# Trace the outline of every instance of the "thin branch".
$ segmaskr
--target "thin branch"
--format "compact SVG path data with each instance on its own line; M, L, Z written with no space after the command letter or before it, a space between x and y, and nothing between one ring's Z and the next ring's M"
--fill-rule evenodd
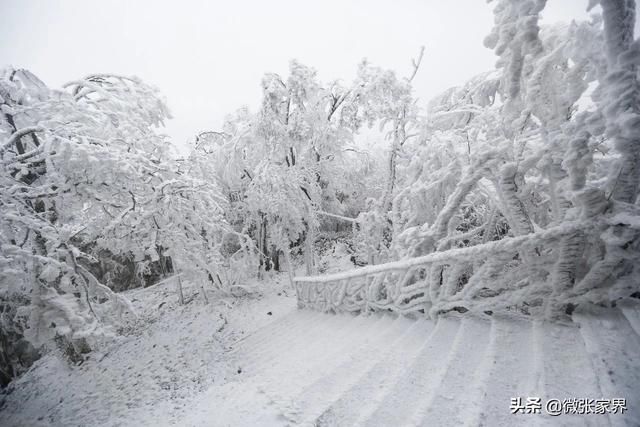
M341 98L333 98L334 102L328 115L328 116L327 120L330 121L333 115L351 92L351 90L346 91Z
M322 211L317 211L314 213L321 215L338 219L354 223L359 223L359 222L356 218L352 218L334 214Z
M30 134L36 132L42 132L46 129L40 126L29 126L31 127L26 127L16 131L9 138L0 148L0 154L2 154L9 148L19 142L22 137Z
M411 82L414 78L417 73L423 58L425 47L421 46L419 55L417 60L412 60L413 70L412 75L408 78L408 82Z

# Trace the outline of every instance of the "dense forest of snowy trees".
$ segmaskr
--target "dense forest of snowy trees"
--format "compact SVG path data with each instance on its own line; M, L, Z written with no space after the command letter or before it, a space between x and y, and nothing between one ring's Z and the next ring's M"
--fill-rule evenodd
M190 154L181 157L159 128L171 114L157 90L136 78L98 73L69 83L61 89L50 89L29 70L8 67L0 72L0 229L0 372L4 383L24 370L39 349L58 344L74 359L116 330L122 316L136 316L121 290L151 284L171 274L199 284L204 299L250 293L248 279L273 269L292 272L299 262L308 276L318 273L318 240L345 236L354 263L372 265L491 242L565 227L557 251L549 252L542 237L515 256L510 250L489 260L429 271L451 293L471 280L486 281L505 265L512 266L499 288L486 295L504 306L524 303L540 306L555 301L542 312L553 317L585 302L603 304L640 292L640 209L637 202L640 178L640 45L633 35L635 8L632 0L600 0L602 11L590 21L539 27L538 18L546 1L499 0L494 7L495 25L484 44L498 55L497 69L480 74L430 100L426 109L421 108L411 82L421 67L432 67L419 51L410 74L402 76L364 61L357 66L356 78L351 83L320 81L314 69L292 60L288 76L266 74L262 80L262 103L256 111L243 108L229 115L222 129L195 130Z

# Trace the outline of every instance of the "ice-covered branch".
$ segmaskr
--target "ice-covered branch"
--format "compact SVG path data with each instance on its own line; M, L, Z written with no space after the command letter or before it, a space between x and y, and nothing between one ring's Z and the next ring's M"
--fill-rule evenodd
M299 305L326 311L349 311L390 310L402 313L431 311L432 315L458 307L476 312L481 308L485 310L503 310L512 305L538 301L539 314L544 314L538 297L549 297L552 287L547 279L552 265L549 261L557 252L562 239L576 233L598 233L604 225L597 221L577 221L568 223L539 232L500 240L469 247L452 249L440 252L434 252L424 256L320 276L294 278ZM531 252L536 248L544 248L544 253L533 263L523 263L517 255L522 252ZM429 289L431 280L427 280L434 266L442 282L442 289L437 292ZM482 275L482 280L474 280L475 275Z
M19 142L21 138L30 134L38 132L44 132L44 128L40 126L28 126L30 127L25 127L18 130L13 133L0 147L0 155L4 153L8 149L13 146L18 142Z

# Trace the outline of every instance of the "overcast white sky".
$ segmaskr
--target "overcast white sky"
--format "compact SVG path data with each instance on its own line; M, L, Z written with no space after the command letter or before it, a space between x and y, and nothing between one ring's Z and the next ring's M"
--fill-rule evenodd
M468 77L493 67L496 57L481 44L493 23L491 7L481 0L380 0L358 1L336 0L195 1L179 0L170 1L0 0L0 64L28 68L53 88L90 73L105 72L138 76L159 88L166 97L174 118L168 124L167 132L181 145L199 130L219 129L225 116L244 104L254 108L259 104L261 76L268 71L286 75L289 60L294 58L317 69L323 81L339 78L349 81L353 78L357 63L365 57L375 64L396 70L400 75L409 74L411 61L422 44L426 46L423 64L414 81L418 96L424 100L451 86L464 82ZM549 0L543 21L548 23L586 17L587 0Z

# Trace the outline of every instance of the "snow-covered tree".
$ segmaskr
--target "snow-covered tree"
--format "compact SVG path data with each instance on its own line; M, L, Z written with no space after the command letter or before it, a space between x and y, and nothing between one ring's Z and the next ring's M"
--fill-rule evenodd
M359 66L356 78L349 87L337 81L324 85L317 79L315 71L292 60L287 80L275 74L266 74L262 82L263 98L260 110L252 116L245 108L229 118L221 133L206 132L197 138L201 146L206 138L210 140L208 150L210 173L230 191L243 195L235 205L233 217L241 218L246 231L251 231L264 258L273 258L273 253L288 252L291 246L301 243L307 272L314 271L314 242L320 220L318 216L338 218L348 210L355 216L363 209L368 189L364 189L364 176L371 173L367 163L371 160L355 143L356 134L365 125L379 125L381 129L390 128L399 147L406 137L400 135L415 116L415 105L411 98L409 81L397 79L393 72L372 66L365 61ZM388 188L392 188L394 179L390 175ZM397 155L392 155L392 164Z
M228 285L220 280L226 262L222 254L224 238L231 230L224 217L227 201L216 184L183 171L184 164L175 160L169 141L155 130L169 114L157 90L135 78L106 75L93 75L66 85L64 91L50 90L29 71L10 69L2 71L0 82L2 117L0 121L0 150L1 158L0 275L3 299L16 300L25 295L30 301L6 321L22 324L25 336L36 346L50 343L53 337L62 337L72 343L88 342L108 332L121 315L132 310L126 299L113 291L92 274L90 265L98 261L94 255L105 249L110 254L132 258L142 275L151 263L165 256L185 276L228 292Z
M398 187L393 200L393 257L411 257L454 248L478 245L510 236L523 236L599 219L616 226L605 226L595 235L580 227L572 228L549 257L552 249L544 245L520 251L514 261L511 249L491 260L457 265L434 265L427 274L433 299L442 291L449 294L470 281L469 289L477 285L487 299L484 305L548 302L549 314L584 301L602 302L635 292L631 277L638 273L632 260L637 258L637 250L621 254L638 240L632 218L637 194L633 148L638 133L635 124L636 55L629 8L624 2L603 6L603 19L594 14L591 21L540 27L537 20L545 1L504 0L495 6L496 26L484 43L499 55L498 70L476 76L463 85L449 90L429 102L427 119L419 126L419 135L404 148L414 155L401 158L398 167ZM463 304L454 297L451 304Z

